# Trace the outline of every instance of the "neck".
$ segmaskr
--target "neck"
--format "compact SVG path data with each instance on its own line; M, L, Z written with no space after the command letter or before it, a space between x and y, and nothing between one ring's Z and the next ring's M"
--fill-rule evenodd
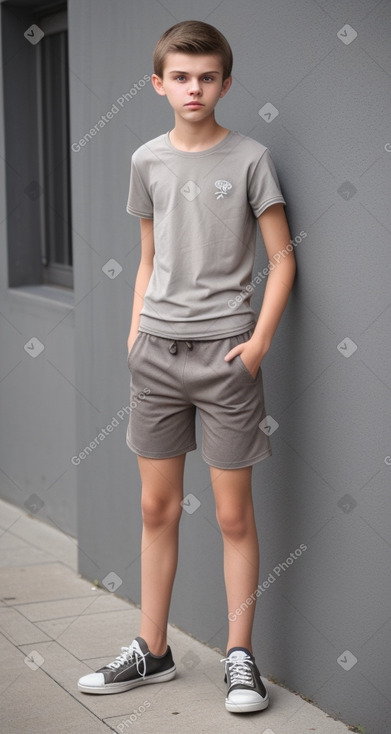
M193 122L185 120L177 116L175 118L175 127L169 133L170 140L173 145L179 149L189 152L194 152L206 149L215 145L223 139L229 131L217 123L213 114L212 116L199 122Z

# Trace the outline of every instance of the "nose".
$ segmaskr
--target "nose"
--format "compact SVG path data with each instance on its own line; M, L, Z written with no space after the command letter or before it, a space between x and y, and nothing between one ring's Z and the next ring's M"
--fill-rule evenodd
M199 82L197 78L195 78L190 80L189 89L189 93L195 95L193 94L197 94L197 95L201 93L201 87Z

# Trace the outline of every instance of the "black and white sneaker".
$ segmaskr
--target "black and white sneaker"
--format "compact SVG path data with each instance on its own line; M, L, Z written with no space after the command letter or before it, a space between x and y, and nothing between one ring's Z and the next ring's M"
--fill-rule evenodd
M225 665L225 676L224 681L228 684L227 695L225 702L225 706L228 711L236 713L252 712L262 710L267 708L269 704L269 698L268 693L263 683L253 655L246 648L238 647L234 647L229 650L226 657L221 660Z
M155 657L149 650L147 644L143 638L137 637L129 647L122 647L120 655L112 662L99 669L97 672L85 675L78 682L78 689L84 693L101 694L109 694L123 692L142 685L167 681L175 677L176 668L169 645L164 655Z

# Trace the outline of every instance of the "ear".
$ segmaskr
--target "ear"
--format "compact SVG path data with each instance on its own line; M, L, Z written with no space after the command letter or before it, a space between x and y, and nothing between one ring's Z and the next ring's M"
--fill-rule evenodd
M151 81L153 86L155 90L159 95L163 96L167 95L163 87L163 79L155 74L153 74L151 78Z
M229 76L229 77L225 79L223 83L222 88L220 95L220 98L224 97L230 88L232 84L232 76Z

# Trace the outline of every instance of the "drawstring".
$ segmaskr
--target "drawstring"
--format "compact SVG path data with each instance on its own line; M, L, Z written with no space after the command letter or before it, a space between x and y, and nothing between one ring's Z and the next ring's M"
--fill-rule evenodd
M173 340L169 346L169 351L172 355L176 355L177 353L177 340ZM189 351L193 350L193 345L192 341L185 340L184 342L186 345Z

